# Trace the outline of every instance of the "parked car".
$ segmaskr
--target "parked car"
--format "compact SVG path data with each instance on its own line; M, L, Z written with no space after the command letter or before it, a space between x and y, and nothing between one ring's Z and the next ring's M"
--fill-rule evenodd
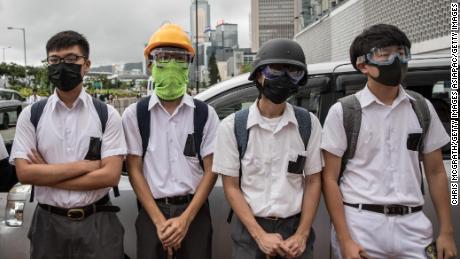
M323 123L329 109L340 97L354 93L364 87L366 80L365 76L355 71L349 62L331 62L327 63L308 65L309 80L289 102L306 108L318 116L319 120ZM409 71L403 86L421 93L432 102L442 121L450 134L450 56L414 56L409 65ZM28 258L29 250L29 244L26 235L35 205L27 202L29 189L19 184L8 193L0 194L0 218L4 215L4 209L13 219L12 223L21 221L22 225L15 227L6 225L4 219L0 221L0 258L12 258L17 259ZM249 74L244 74L217 84L195 97L213 106L221 119L239 110L249 107L257 98L258 92L253 83L247 80ZM224 195L220 178L209 197L213 224L213 259L224 259L231 258L231 249L230 226L226 221L229 208ZM125 173L123 173L120 184L121 197L112 199L113 203L121 207L122 211L118 214L125 229L125 248L127 254L132 258L136 258L136 240L134 222L137 214L136 199ZM315 258L333 258L330 252L330 220L324 202L321 201L318 213L314 222L314 227L317 235L314 250ZM425 196L426 202L424 211L434 224L435 236L440 227L436 223L436 214L427 188ZM452 210L456 239L456 245L460 248L460 224L456 219L460 218L460 209L452 206ZM443 150L448 177L450 173L450 146L447 145Z
M27 105L25 102L25 98L20 95L17 91L6 89L0 89L0 128L5 129L9 127L10 123L15 123L19 115L23 108Z

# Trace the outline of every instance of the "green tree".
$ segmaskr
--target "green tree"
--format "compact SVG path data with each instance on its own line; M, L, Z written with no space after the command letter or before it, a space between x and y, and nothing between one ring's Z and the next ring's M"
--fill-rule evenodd
M242 67L241 65L240 72L241 74L249 72L251 72L252 68L252 65L248 63L245 63Z
M216 58L214 53L213 53L210 58L208 63L209 65L209 69L210 85L211 85L215 84L221 80L221 78L218 70Z

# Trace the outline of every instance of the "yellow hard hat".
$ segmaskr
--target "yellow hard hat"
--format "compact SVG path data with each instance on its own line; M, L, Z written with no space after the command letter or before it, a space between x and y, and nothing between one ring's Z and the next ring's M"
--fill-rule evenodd
M195 55L195 51L189 38L187 34L179 25L171 23L166 23L159 28L151 37L147 45L144 50L144 55L147 59L152 50L159 47L177 47L182 48L188 51L193 56Z

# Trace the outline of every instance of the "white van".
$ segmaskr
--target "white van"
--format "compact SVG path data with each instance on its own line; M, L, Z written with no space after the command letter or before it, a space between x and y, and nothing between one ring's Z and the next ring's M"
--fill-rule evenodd
M354 70L350 63L345 61L308 65L309 79L306 85L302 86L297 94L289 99L290 103L304 107L316 114L322 124L329 109L340 97L354 93L364 87L366 81L366 77ZM450 134L450 56L414 56L410 62L407 77L403 84L406 87L421 93L432 102L442 121ZM6 211L12 217L16 217L18 221L22 221L22 225L18 227L7 226L2 219L7 201L7 193L0 194L0 258L12 258L16 259L29 258L29 242L26 235L36 204L28 203L28 195L30 188L19 185L10 191L10 201ZM216 84L195 97L206 102L214 107L221 120L230 114L247 107L257 99L258 92L253 83L247 80L249 74L244 74ZM231 259L231 248L230 227L226 221L229 208L223 192L221 181L219 179L209 198L213 225L213 259ZM118 215L125 228L125 251L132 258L136 258L136 239L134 222L137 215L136 198L127 178L124 172L119 187L121 193L120 197L112 199L113 203L121 207L121 211ZM317 235L314 247L314 256L321 259L332 258L330 251L330 220L324 203L322 200L315 220L314 227ZM456 245L460 248L460 208L452 207L452 216L456 238ZM436 216L427 187L425 196L426 202L424 210L428 217L435 223ZM450 169L450 146L446 146L443 150L446 169ZM434 233L437 234L439 226L434 223Z

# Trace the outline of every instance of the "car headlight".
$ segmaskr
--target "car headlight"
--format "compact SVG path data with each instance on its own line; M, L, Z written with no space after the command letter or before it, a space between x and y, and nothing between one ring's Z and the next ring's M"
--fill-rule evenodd
M5 212L5 225L13 227L18 227L22 226L23 222L23 218L24 208L26 201L26 199L31 190L31 185L22 185L19 183L12 187L7 196L7 200Z

